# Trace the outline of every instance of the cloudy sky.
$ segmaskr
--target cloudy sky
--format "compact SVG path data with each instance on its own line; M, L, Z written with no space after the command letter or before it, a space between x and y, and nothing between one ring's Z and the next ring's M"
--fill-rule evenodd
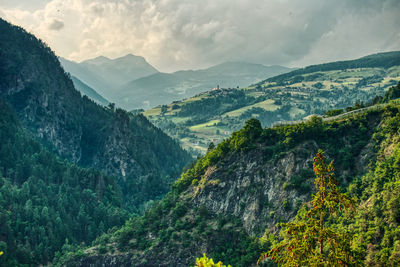
M0 0L0 17L23 27L45 41L59 55L75 61L79 61L101 55L113 58L130 53L143 56L159 70L168 72L180 69L203 68L226 61L244 61L272 65L301 66L330 61L355 58L369 54L383 51L400 50L400 0L227 0L27 0Z

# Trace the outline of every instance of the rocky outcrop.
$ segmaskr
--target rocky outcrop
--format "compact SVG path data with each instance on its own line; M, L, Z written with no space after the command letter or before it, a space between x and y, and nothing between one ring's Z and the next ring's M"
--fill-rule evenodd
M265 161L261 150L254 151L250 154L232 156L227 165L215 171L207 178L208 182L204 189L199 191L193 201L196 206L204 205L210 210L218 214L230 214L242 219L244 228L250 233L255 234L259 234L263 232L265 228L269 228L275 225L279 221L287 221L294 217L298 207L298 203L302 203L309 198L312 191L300 193L295 189L290 189L285 185L289 184L292 177L300 174L301 170L306 169L310 169L314 153L318 148L316 142L309 142L301 145L292 151L286 153L279 159ZM312 185L312 177L308 177L308 179L302 182ZM311 185L309 189L314 189Z

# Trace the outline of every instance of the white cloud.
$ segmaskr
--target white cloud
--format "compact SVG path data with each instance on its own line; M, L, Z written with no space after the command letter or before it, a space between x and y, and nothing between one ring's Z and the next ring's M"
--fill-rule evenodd
M158 68L165 71L187 68L197 68L207 66L229 60L243 60L268 64L290 64L300 65L359 56L383 50L400 49L399 34L400 23L398 18L400 1L344 0L331 1L311 0L278 0L260 1L238 0L207 0L197 1L163 0L49 0L46 5L39 5L37 10L25 10L20 6L13 7L0 4L0 14L8 20L22 26L46 41L59 55L75 60L81 60L101 55L115 57L130 53L143 56ZM50 24L61 21L51 29Z

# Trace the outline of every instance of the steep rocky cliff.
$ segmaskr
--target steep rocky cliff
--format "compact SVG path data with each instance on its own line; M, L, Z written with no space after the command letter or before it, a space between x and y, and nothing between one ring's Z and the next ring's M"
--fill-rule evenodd
M118 177L129 203L129 207L134 207L158 196L167 191L170 184L183 166L190 160L189 155L180 148L178 144L149 122L142 116L135 116L120 109L115 110L113 106L105 108L84 97L75 89L71 80L62 68L56 56L44 43L22 29L0 19L0 92L1 98L13 107L24 126L50 149L55 151L62 157L80 165L93 167L99 170L103 170L108 174ZM146 194L143 189L150 190L150 194Z
M115 233L103 236L94 243L92 248L81 251L80 255L60 262L67 266L153 266L187 266L194 263L194 259L204 253L233 266L254 266L260 252L270 245L269 240L263 243L258 240L264 233L265 229L272 233L277 233L276 223L292 220L298 209L305 201L309 200L314 189L312 167L312 158L321 147L331 159L335 159L336 174L342 188L346 188L369 170L369 164L374 163L379 140L375 138L380 131L385 109L370 109L363 113L341 118L335 121L325 122L318 118L314 118L307 123L263 129L258 121L250 120L244 128L209 152L188 170L182 174L180 179L174 184L173 189L164 199L147 211L144 216L131 221Z

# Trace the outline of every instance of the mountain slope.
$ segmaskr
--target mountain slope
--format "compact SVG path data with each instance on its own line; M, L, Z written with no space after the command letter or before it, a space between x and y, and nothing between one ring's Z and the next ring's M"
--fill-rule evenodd
M128 110L138 108L148 108L189 97L204 91L218 86L225 87L242 87L256 82L269 77L289 71L291 69L280 66L265 66L260 64L256 64L241 62L227 62L202 70L198 70L178 71L170 74L164 73L159 73L136 80L134 80L122 86L118 89L117 94L114 98L115 102Z
M78 63L61 58L60 61L66 71L70 72L72 76L76 77L91 87L105 97L114 101L115 89L128 82L139 78L159 72L142 57L129 54L128 55L115 59L111 59L104 57L99 57Z
M94 90L107 98L109 95L109 89L113 87L109 82L99 75L90 70L76 62L67 60L66 58L59 57L60 62L65 71L69 72L71 76L77 77L79 80L86 84L90 87L94 89Z
M355 216L339 221L337 227L355 232L353 243L361 252L367 266L368 262L384 264L389 257L395 263L399 237L396 232L400 222L398 210L399 197L397 193L391 196L391 202L386 205L374 197L387 198L388 190L399 183L397 172L400 145L399 141L400 107L399 101L341 116L332 121L315 117L306 123L263 129L258 121L253 119L247 122L245 127L210 151L187 171L183 173L169 194L142 217L130 221L124 227L112 234L105 235L94 242L93 246L78 257L63 258L65 266L100 266L104 263L112 263L119 266L187 266L194 263L194 259L204 253L231 266L255 266L259 253L271 244L273 236L260 240L255 237L262 237L266 228L268 233L277 233L276 223L292 219L302 204L309 199L313 189L312 159L319 148L323 149L330 159L335 159L336 176L342 188L346 188L354 196L358 197L360 205ZM371 208L375 214L382 214L374 217L369 214ZM390 227L383 226L386 221L391 223ZM396 173L390 172L395 167Z
M282 81L287 80L291 77L294 77L298 75L308 74L310 73L323 71L322 72L337 70L349 69L368 68L383 68L387 69L394 66L398 66L400 61L400 51L393 51L391 52L386 52L369 55L358 59L345 61L340 61L316 65L312 65L304 68L295 70L291 72L273 77L266 80L272 82L278 82Z
M62 157L82 166L92 167L98 170L104 170L107 174L115 176L122 188L125 205L135 212L144 202L160 196L167 191L176 174L190 159L187 153L180 148L178 144L149 122L146 118L141 115L134 116L121 109L105 108L96 104L85 96L82 97L64 71L54 53L40 41L20 28L0 20L0 89L1 97L10 104L17 114L21 122L30 132Z
M73 81L74 85L74 87L84 95L88 96L91 99L97 103L105 106L109 104L110 102L108 101L99 94L93 89L81 81L77 78L73 76L71 76L71 80Z
M130 81L143 77L151 75L159 71L149 64L143 57L130 54L121 57L113 59L109 59L105 57L100 57L83 61L79 64L85 67L98 75L102 77L114 86L114 88L118 87Z
M62 160L48 151L25 131L19 123L16 115L9 106L0 99L0 138L2 143L0 147L0 222L2 226L0 232L0 250L4 252L0 259L0 266L37 266L41 264L45 264L53 259L55 253L61 251L62 247L80 244L89 244L94 238L115 226L121 226L128 217L128 213L122 209L121 193L114 179L92 169L84 169Z
M245 121L253 117L258 118L264 127L283 121L300 120L312 114L321 114L330 109L342 109L352 105L356 102L360 104L369 102L378 95L382 96L387 89L396 84L400 79L400 67L399 51L368 56L360 59L347 62L336 62L308 67L270 78L262 82L242 89L226 88L205 92L181 101L176 101L164 107L158 107L145 111L144 115L149 118L152 122L170 135L180 140L185 149L194 148L196 153L205 153L210 142L219 143L233 132L238 130L244 125ZM301 71L308 74L300 75Z

